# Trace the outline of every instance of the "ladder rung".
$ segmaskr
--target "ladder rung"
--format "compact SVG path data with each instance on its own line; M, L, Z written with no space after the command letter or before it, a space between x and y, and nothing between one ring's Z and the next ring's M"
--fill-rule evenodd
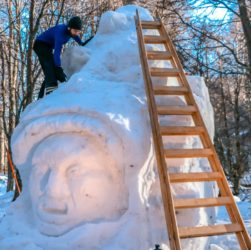
M167 77L167 76L171 77L175 77L179 76L180 70L176 68L163 68L151 67L150 70L151 76L157 76L161 77L162 76Z
M195 182L206 181L214 181L222 178L222 175L218 172L195 172L191 173L171 173L169 174L170 180L171 183L184 182L192 182L197 181Z
M243 230L240 224L236 223L232 223L234 224L229 224L213 225L209 226L191 227L179 227L179 232L180 238L200 237L204 237L209 236L226 234L239 232L243 231Z
M150 60L170 60L172 58L172 54L170 52L162 51L147 51L147 58Z
M203 127L201 126L190 127L188 126L163 126L159 128L162 135L199 135L203 133L204 131Z
M152 87L154 88L154 94L157 95L183 95L187 93L188 93L188 89L186 87L166 86L156 86Z
M195 106L190 105L188 106L157 106L157 111L159 115L191 115L197 111L195 107Z
M211 155L213 155L213 151L210 149L166 149L164 150L166 158L200 158L207 157Z
M220 206L224 206L230 204L232 204L232 200L228 197L221 197L217 198L208 198L190 199L174 199L174 205L176 209L190 208L203 207Z
M147 44L158 44L165 43L166 41L165 37L159 36L150 35L146 35L142 38L144 38L144 42Z
M161 23L157 21L141 21L141 25L143 29L157 29L161 27Z

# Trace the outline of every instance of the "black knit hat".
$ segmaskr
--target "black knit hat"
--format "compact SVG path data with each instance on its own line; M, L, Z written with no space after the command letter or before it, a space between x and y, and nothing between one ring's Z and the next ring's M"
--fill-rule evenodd
M82 29L82 22L79 16L74 16L76 17L73 17L69 20L68 25L69 28L80 30Z

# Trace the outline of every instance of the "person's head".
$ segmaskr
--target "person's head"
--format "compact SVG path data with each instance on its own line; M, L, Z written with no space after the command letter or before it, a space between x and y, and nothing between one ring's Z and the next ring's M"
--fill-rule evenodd
M81 31L76 29L68 28L71 35L72 36L76 36L80 34L81 32Z
M74 134L57 134L49 137L41 142L36 149L32 158L32 168L30 180L31 199L34 213L38 227L41 233L52 236L59 236L81 224L92 222L97 222L113 220L118 218L127 210L126 198L127 194L123 182L123 175L116 162L107 154L106 150L96 137L90 136L82 136Z
M80 17L76 16L74 17L73 17L69 20L68 25L68 29L71 35L74 36L79 35L81 33L82 27L82 19L81 21Z

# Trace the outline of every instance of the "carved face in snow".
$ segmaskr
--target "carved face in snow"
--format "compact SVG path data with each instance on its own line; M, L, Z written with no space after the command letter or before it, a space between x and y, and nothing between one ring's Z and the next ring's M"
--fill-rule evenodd
M92 222L98 223L104 221L115 220L120 217L127 209L127 193L124 185L123 174L105 148L96 137L90 136L83 136L71 134L61 134L51 136L42 141L35 150L32 160L32 168L30 178L30 192L33 210L37 225L41 233L52 236L58 236L67 232L75 227L85 223Z

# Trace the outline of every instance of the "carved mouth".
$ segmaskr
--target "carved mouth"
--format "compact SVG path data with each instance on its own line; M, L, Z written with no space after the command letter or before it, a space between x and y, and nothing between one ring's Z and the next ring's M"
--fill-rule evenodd
M68 214L67 213L67 208L66 205L64 209L55 207L45 207L41 208L44 209L42 210L49 214L62 215Z
M45 204L41 203L43 204L39 204L36 213L39 219L44 222L48 224L56 224L58 225L66 223L68 218L67 219L68 209L66 205L58 207L49 206L45 206Z

